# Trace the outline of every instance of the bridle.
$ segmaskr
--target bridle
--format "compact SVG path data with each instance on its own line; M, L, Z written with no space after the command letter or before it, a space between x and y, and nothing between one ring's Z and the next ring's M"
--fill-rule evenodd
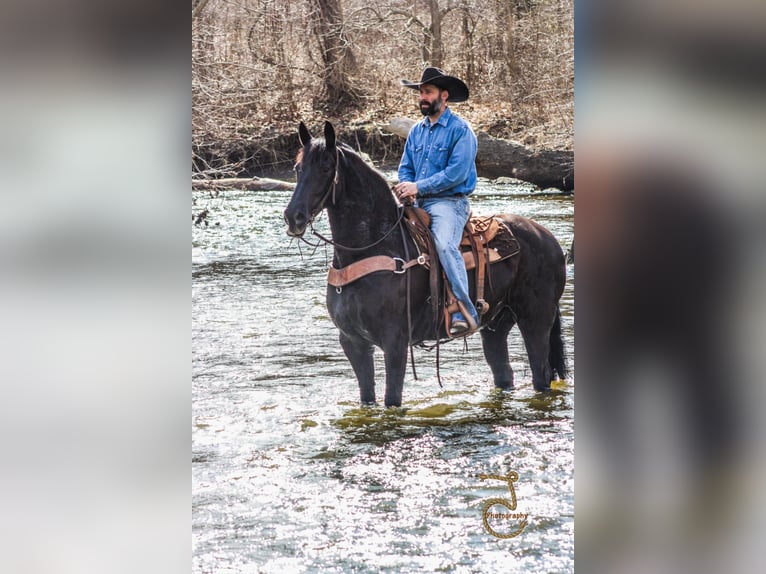
M336 205L336 191L339 180L340 150L336 146L336 163L334 176L329 185L327 190L320 200L319 207L310 218L308 224L312 234L324 243L343 250L354 252L364 251L373 247L381 243L401 224L404 214L404 206L397 206L398 215L397 219L390 229L380 238L371 244L361 247L351 247L342 245L323 235L314 229L313 224L314 219L323 211L331 194L332 196L332 204ZM305 243L316 248L319 244L313 244L303 237L299 238Z
M334 176L328 188L320 202L320 206L316 213L311 217L310 221L312 223L315 216L323 210L331 193L332 195L332 202L334 206L336 203L336 190L339 179L339 173L340 153L338 148L336 146L336 162Z
M320 200L318 209L314 210L309 219L308 225L312 225L312 232L313 230L313 221L324 209L328 199L332 194L332 201L334 206L336 202L336 190L339 179L339 151L336 147L336 162L334 175L326 191ZM296 164L296 172L300 162ZM307 243L302 237L300 239Z

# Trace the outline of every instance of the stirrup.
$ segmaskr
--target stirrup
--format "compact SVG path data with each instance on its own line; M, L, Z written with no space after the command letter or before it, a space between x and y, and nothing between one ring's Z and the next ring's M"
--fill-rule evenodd
M475 307L480 317L484 315L490 310L490 305L483 299L478 299L475 303Z
M479 326L473 318L471 313L469 313L462 302L458 300L454 300L459 312L463 315L465 323L467 324L468 328L467 330L454 334L450 332L452 331L451 314L450 315L450 327L447 331L448 336L453 339L458 338L467 337L477 332Z
M463 336L467 336L470 331L470 327L468 322L464 320L459 320L457 321L453 321L450 327L449 332L449 336L452 338L457 338Z

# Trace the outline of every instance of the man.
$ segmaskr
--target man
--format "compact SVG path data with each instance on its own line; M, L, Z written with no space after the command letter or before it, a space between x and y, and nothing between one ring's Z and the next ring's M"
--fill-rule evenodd
M412 127L408 136L398 172L399 182L393 190L404 203L415 200L431 217L431 230L441 264L462 312L454 313L451 318L450 336L454 337L467 335L476 330L479 320L478 314L469 296L467 275L459 246L463 230L471 211L467 197L473 192L477 181L475 162L477 143L475 134L467 123L449 109L446 102L462 102L468 99L469 91L465 83L456 77L448 76L439 68L429 67L423 72L420 82L400 81L403 86L419 91L419 109L426 118Z

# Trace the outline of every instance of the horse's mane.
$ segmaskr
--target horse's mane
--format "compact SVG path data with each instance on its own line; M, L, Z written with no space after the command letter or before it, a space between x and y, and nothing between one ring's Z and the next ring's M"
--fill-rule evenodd
M357 168L366 170L369 174L371 176L377 179L379 184L388 188L389 186L388 182L381 172L364 158L355 150L350 146L344 143L340 143L339 148L345 157L352 162L352 165Z
M337 147L342 154L351 164L356 169L365 172L379 181L372 183L377 183L382 186L389 187L388 182L383 174L353 148L347 144L338 141ZM304 148L301 147L296 156L295 163L298 164L302 162L304 154ZM323 142L323 138L315 138L319 140Z

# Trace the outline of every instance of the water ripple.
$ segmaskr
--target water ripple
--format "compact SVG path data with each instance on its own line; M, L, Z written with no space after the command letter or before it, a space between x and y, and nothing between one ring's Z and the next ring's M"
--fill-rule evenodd
M416 349L419 379L406 375L404 408L360 407L354 375L338 344L337 333L324 308L326 252L302 253L285 236L281 213L289 198L289 192L224 192L215 197L196 193L194 210L209 209L210 228L193 228L192 305L193 376L192 384L193 572L520 572L536 574L571 571L573 556L573 485L574 381L555 383L553 392L543 395L533 390L522 339L515 330L508 341L517 383L515 391L494 391L477 336L469 340L467 352L457 345L444 345L441 356L442 389L437 383L433 353ZM569 197L530 194L528 189L482 183L472 203L475 213L515 212L531 216L550 228L564 247L571 244L573 204ZM481 474L503 475L516 470L518 511L529 514L528 525L516 539L496 539L483 529L482 514L486 499L510 496L503 481L480 479ZM573 349L573 274L571 270L561 306L567 347ZM383 381L382 355L376 351L377 379Z

